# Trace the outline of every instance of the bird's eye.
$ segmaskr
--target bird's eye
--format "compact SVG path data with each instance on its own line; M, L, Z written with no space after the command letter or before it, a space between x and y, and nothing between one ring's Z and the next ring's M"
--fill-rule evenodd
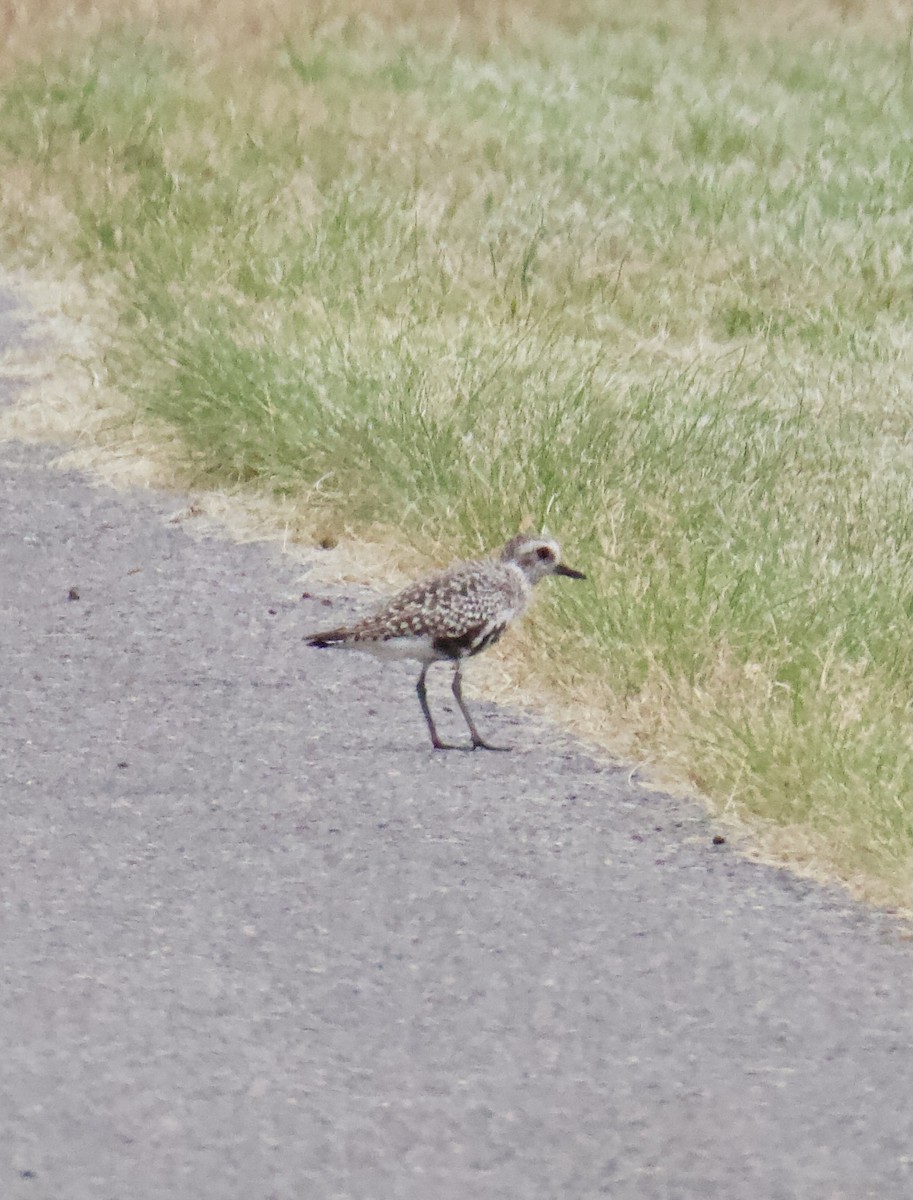
M540 547L537 551L537 556L539 560L551 560L553 556L551 550L547 547Z

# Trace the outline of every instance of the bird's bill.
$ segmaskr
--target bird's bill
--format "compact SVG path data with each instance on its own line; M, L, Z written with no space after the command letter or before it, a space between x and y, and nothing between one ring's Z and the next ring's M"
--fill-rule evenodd
M563 564L559 564L555 569L554 573L558 575L564 576L569 578L585 580L586 579L586 575L572 568L568 567Z

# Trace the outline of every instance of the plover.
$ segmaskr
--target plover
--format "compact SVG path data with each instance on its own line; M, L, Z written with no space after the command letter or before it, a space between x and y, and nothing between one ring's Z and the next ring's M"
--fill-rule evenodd
M460 563L408 586L375 612L351 625L305 636L310 647L339 647L363 650L382 657L415 659L422 663L416 690L434 749L510 749L489 744L478 732L462 695L462 660L477 654L498 640L508 627L527 607L534 585L550 574L585 580L583 573L561 564L559 545L547 536L521 534L511 539L495 558ZM426 678L429 666L441 660L455 664L452 691L471 735L471 747L460 747L441 742L426 698Z

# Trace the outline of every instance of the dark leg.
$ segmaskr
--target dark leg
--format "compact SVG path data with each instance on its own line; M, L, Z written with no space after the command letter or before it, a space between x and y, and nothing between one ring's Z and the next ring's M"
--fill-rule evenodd
M452 687L453 694L468 726L471 736L473 749L480 748L496 751L509 751L512 747L496 746L488 743L480 736L462 696L461 687L461 662L457 661Z
M461 748L443 742L439 739L427 700L426 687L426 676L431 663L425 663L422 668L416 688L420 705L430 733L432 744L435 749L457 749Z

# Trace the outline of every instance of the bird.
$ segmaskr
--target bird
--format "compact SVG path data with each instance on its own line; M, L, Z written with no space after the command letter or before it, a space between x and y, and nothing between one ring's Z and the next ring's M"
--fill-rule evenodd
M553 574L583 581L585 574L563 564L558 543L546 534L520 534L511 538L496 555L486 559L464 561L410 584L371 614L349 625L304 635L309 647L358 649L388 659L413 659L423 664L415 687L434 750L508 750L512 747L492 745L480 735L462 695L462 662L494 644L527 607L536 583ZM441 741L427 701L426 678L431 664L444 661L454 664L452 691L471 736L471 745L455 745Z

